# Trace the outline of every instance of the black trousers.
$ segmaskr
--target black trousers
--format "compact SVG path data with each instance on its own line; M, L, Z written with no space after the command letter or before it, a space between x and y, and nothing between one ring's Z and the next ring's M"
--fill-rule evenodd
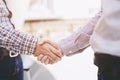
M95 53L95 58L94 62L97 67L98 65L98 80L120 80L120 57L113 56L105 54L97 53Z
M4 50L6 49L0 48L0 80L23 80L23 65L22 60L20 55L19 55L16 57L11 58L8 54L7 56L8 52L9 51ZM2 55L5 54L4 56Z

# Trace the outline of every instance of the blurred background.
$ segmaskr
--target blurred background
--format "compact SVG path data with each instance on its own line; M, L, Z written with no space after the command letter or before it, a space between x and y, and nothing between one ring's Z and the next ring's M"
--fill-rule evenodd
M55 41L58 41L68 36L77 29L84 26L90 19L91 18L100 10L100 6L101 6L100 0L8 0L7 3L10 9L13 13L12 21L15 25L17 30L18 29L21 30L23 32L31 34L41 38L47 39ZM23 58L25 73L25 80L97 80L97 67L93 65L93 52L90 46L89 48L88 48L80 54L77 54L73 56L67 57L63 57L62 61L59 62L53 65L46 65L42 64L36 60L33 56L28 56L24 55L22 56Z

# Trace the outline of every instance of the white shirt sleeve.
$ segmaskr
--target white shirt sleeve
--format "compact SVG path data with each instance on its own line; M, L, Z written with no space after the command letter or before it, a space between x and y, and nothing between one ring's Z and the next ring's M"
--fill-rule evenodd
M74 54L78 52L82 52L83 50L89 46L89 45L90 36L92 35L94 28L98 21L101 16L101 13L103 12L99 12L96 16L91 19L84 27L78 29L78 30L68 37L64 39L57 43L60 45L60 46L64 55L70 55Z

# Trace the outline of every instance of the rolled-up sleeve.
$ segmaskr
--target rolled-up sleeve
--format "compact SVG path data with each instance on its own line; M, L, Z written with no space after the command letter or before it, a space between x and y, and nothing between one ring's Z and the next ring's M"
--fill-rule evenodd
M102 14L101 10L98 14L89 21L88 22L85 26L81 28L81 27L75 32L71 35L68 37L64 39L59 42L58 43L62 50L63 54L68 55L66 56L70 55L75 54L79 52L80 53L81 52L90 45L89 42L91 34L92 35L94 28Z

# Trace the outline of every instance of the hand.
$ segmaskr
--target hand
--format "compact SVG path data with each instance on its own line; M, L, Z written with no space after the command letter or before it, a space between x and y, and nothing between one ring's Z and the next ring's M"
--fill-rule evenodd
M60 60L62 59L60 58L64 55L60 52L62 51L60 49L55 43L53 44L54 43L47 40L45 41L39 41L36 48L34 55L38 57L36 58L43 63L48 64L48 63L51 64L56 62Z

